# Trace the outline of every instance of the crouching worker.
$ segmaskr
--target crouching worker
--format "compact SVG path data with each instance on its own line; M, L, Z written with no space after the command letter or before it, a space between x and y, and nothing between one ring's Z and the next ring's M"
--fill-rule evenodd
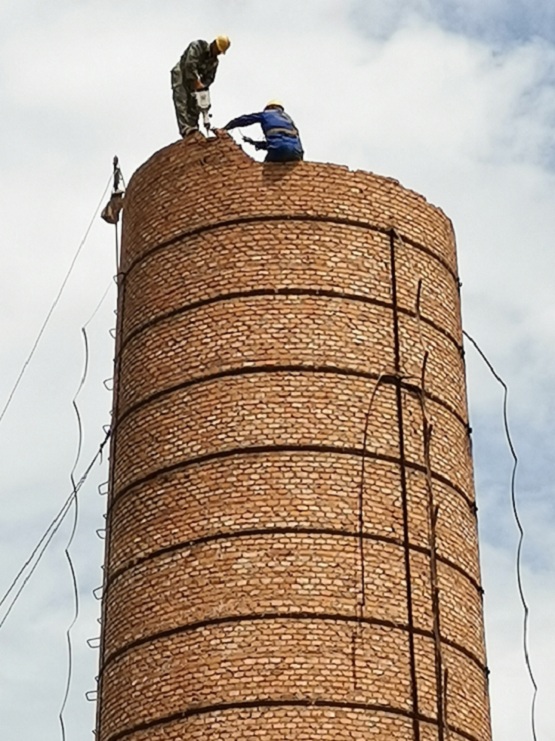
M265 162L286 162L303 160L304 153L298 131L292 119L285 111L281 102L273 100L267 104L262 112L243 115L231 120L223 129L228 130L258 123L262 128L266 140L255 141L247 137L243 137L245 141L255 146L257 150L263 149L267 151Z

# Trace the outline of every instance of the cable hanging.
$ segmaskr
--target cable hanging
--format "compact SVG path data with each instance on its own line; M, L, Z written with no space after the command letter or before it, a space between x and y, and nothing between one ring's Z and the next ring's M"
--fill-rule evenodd
M118 318L119 325L123 327L123 312L126 281L126 274L121 270L120 263L119 232L118 228L119 214L123 206L124 193L120 186L120 180L125 185L119 166L117 157L114 157L113 165L114 169L114 175L112 199L117 197L117 211L114 220L104 219L110 223L114 223L115 231L115 245L116 269L115 282L118 287L118 303L115 313ZM113 480L113 468L116 455L118 412L118 402L117 385L120 373L121 354L116 341L113 376L114 388L112 416L112 435L109 480ZM110 525L110 509L105 515L106 524L104 529L97 530L97 534L103 533L105 541L105 565L102 586L92 592L95 598L102 600L101 615L99 622L101 626L101 633L99 639L99 646L102 656L104 643L104 612L106 608L103 597L107 576L107 566L110 562L110 549L111 543L108 536ZM100 696L102 680L102 671L97 678L97 689L86 694L88 700ZM101 733L102 718L100 712L100 706L97 707L97 714L95 736L99 737ZM99 493L108 495L109 483L107 482L99 488ZM117 333L115 329L109 333L115 340ZM117 316L121 305L122 315Z
M522 553L524 538L524 529L522 525L518 509L516 493L516 475L518 464L518 459L510 432L508 417L508 387L504 380L500 377L487 357L473 337L463 330L463 334L472 344L496 380L503 387L503 419L506 438L513 461L511 477L511 501L514 518L519 534L516 557L516 571L518 590L524 613L523 624L523 649L525 663L533 689L531 708L531 727L533 741L537 741L536 726L536 707L538 687L532 667L529 651L528 639L529 635L529 616L530 612L524 591L522 577Z
M0 629L3 627L9 615L13 609L19 597L41 560L44 553L70 510L74 500L77 496L79 491L87 479L95 463L101 458L111 433L108 430L97 452L74 487L70 494L39 540L32 552L21 567L8 588L0 600L0 609L5 605L13 591L18 587L0 621ZM23 577L28 568L29 570Z
M80 253L84 246L91 230L96 217L110 184L110 180L108 180L98 204L95 209L93 215L82 239L73 257L69 267L51 306L42 324L37 336L25 361L17 377L13 387L0 413L0 423L1 423L12 401L27 368L31 361L53 313L60 299L74 268Z
M77 576L70 551L77 529L79 514L78 492L86 480L96 461L102 457L103 449L110 436L110 428L105 426L105 437L93 459L80 479L76 482L76 471L81 455L83 440L83 426L77 400L86 380L89 363L89 347L86 328L99 310L112 285L111 280L91 316L81 329L85 348L84 367L78 387L72 401L77 423L78 435L76 455L70 474L72 492L35 547L19 571L0 601L0 608L4 606L10 596L15 591L0 621L0 630L15 606L21 594L41 560L47 548L69 512L73 508L73 519L69 536L64 551L70 575L73 594L73 616L66 631L67 655L67 675L63 698L58 716L61 732L62 741L66 741L66 729L64 719L64 714L69 697L73 675L73 649L71 633L78 619L80 607ZM42 325L29 354L17 378L14 386L0 415L0 423L4 417L52 315L60 299L82 249L87 239L96 216L109 186L109 180L90 222L73 258L68 270ZM123 178L115 156L113 163L113 189L111 201L123 198L123 191L120 187ZM119 247L117 221L117 215L121 209L121 204L116 214L116 263L119 263Z
M73 594L74 613L66 632L66 638L68 662L66 684L62 702L58 717L61 729L62 741L66 740L66 732L64 720L64 713L69 696L73 672L73 650L71 632L78 619L80 607L77 577L70 552L70 548L76 532L79 516L79 509L78 498L74 497L72 501L73 513L74 513L71 531L64 552L71 579ZM81 454L83 439L83 426L77 400L87 378L89 362L89 351L88 340L85 325L81 328L84 344L84 367L77 390L72 400L72 404L76 417L78 434L77 449L73 466L70 475L70 481L74 492L76 487L75 475Z
M79 514L78 498L74 497L72 503L74 514L72 528L64 552L68 564L73 590L74 615L66 631L67 653L68 660L66 684L63 698L58 718L61 730L62 741L66 741L66 730L64 720L64 713L70 693L73 671L73 649L71 637L71 632L78 619L80 607L77 577L70 552L70 547L73 541L77 527ZM87 378L89 363L89 343L86 329L99 310L111 287L113 281L110 281L92 314L81 329L84 345L84 367L78 387L72 401L77 423L78 437L76 456L70 475L71 484L74 491L76 487L75 475L81 455L83 439L83 426L77 400ZM122 207L123 190L119 187L123 179L118 163L118 158L114 156L113 165L113 188L110 202L101 215L106 221L106 211L112 209L111 213L115 216L116 262L119 258L118 229L117 225L119 213Z
M72 492L31 553L0 600L0 610L18 584L27 568L31 566L31 570L25 577L3 617L0 621L1 629L14 605L41 559L46 549L65 518L79 490L84 483L97 459L101 457L104 448L111 434L110 427L105 432L105 437L95 456L78 482L74 482L74 474L80 454L81 444L81 429L79 430L80 438L76 459L72 473ZM29 364L54 310L68 281L77 259L87 239L103 200L113 178L114 188L123 178L120 173L116 178L117 158L114 158L114 172L108 180L88 226L73 258L65 277L35 341L29 355L22 368L14 386L0 415L1 422L11 402L26 369ZM86 373L88 365L88 343L86 333L86 328L100 308L111 287L110 282L93 312L82 329L86 347L86 361L83 377ZM85 381L82 377L76 396ZM79 428L81 423L77 409Z
M73 562L69 550L74 538L77 527L79 515L78 497L73 497L72 504L74 513L70 535L64 551L70 574L73 593L74 614L66 631L66 636L68 664L66 683L64 694L58 717L61 729L62 740L65 741L66 737L66 733L64 719L64 713L70 691L73 672L73 650L71 636L71 632L79 616L79 611L80 607L77 578Z

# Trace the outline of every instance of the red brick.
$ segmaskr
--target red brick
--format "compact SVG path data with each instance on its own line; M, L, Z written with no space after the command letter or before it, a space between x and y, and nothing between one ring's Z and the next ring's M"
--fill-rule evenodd
M417 725L421 741L441 741L440 723L447 720L451 739L491 740L471 452L469 438L455 242L451 223L441 211L391 179L330 164L263 165L249 159L227 136L211 140L194 136L156 152L133 176L126 196L120 285L97 741L233 741L249 737L266 741L296 739L410 741ZM434 573L437 579L439 635L432 596ZM427 457L423 431L425 421L433 426ZM430 512L437 507L437 523L432 535Z

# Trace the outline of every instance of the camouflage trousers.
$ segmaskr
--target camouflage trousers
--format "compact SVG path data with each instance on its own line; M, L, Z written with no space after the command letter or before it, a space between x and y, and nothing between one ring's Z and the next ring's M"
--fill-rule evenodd
M171 71L171 82L173 99L179 132L183 138L193 131L198 130L199 110L194 92L187 90L183 83L181 71L178 63Z

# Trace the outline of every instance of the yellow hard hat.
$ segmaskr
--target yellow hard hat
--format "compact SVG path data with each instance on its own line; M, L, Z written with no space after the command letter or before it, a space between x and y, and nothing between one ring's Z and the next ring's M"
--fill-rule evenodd
M230 46L230 40L228 36L224 35L218 35L214 40L217 48L220 53L225 54Z
M271 100L266 104L265 109L277 107L282 109L283 111L284 109L283 103L280 100L274 99L272 100Z

